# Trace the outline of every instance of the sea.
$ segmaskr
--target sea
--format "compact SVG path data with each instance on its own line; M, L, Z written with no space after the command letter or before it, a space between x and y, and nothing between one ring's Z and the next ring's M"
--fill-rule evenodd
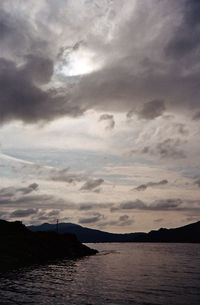
M6 305L10 304L17 305L23 304L46 305L102 305L106 304L119 305L131 304L140 305L200 305L200 244L179 244L157 243L99 243L87 245L100 251L97 255L85 257L81 259L52 261L44 265L36 265L8 272L0 275L0 305Z

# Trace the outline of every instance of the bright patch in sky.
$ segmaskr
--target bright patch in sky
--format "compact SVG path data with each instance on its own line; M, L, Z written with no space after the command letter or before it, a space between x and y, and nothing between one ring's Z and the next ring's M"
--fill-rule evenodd
M61 73L62 73L67 76L76 76L88 74L96 70L100 67L100 64L98 63L99 62L95 63L94 55L92 52L84 51L76 51L68 55L67 62L66 64L62 66Z

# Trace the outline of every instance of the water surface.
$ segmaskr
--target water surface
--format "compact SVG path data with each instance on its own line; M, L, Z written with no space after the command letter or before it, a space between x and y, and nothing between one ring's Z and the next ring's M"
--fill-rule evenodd
M24 304L51 305L68 305L72 304L77 305L87 304L100 305L108 304L116 305L120 304L153 305L196 305L200 304L200 244L174 244L144 243L103 243L101 244L90 244L88 245L101 251L97 255L77 260L65 260L49 263L48 265L27 267L19 270L6 273L0 276L0 305L6 305L10 304L17 305Z

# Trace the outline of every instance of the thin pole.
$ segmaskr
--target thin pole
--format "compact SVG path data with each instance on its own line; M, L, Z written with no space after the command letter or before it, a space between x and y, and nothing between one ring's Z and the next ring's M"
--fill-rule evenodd
M56 229L57 234L58 232L58 226L59 220L57 218Z

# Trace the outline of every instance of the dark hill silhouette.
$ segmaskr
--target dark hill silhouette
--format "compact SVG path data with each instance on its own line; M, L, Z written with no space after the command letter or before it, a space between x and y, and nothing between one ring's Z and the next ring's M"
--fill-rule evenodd
M156 231L156 230L151 231L148 233L134 233L120 234L110 233L98 230L91 229L74 224L70 223L59 223L59 233L63 234L66 233L71 233L76 234L77 238L82 242L177 242L196 243L200 243L200 221L195 223L194 223L181 227L173 229L168 229L162 228ZM45 223L38 226L30 226L29 229L33 231L56 231L56 224L51 224Z
M120 234L110 233L102 231L89 228L83 227L79 225L71 223L60 223L58 227L59 229L59 233L63 234L66 233L70 233L75 234L80 242L90 243L99 242L129 242L133 241L136 237L145 237L146 233L134 233ZM44 224L37 226L29 226L28 228L33 231L52 231L56 232L57 228L55 224L44 223Z
M167 242L188 243L200 243L200 221L198 221L198 222L186 225L185 226L172 229L161 228L157 231L153 230L148 233L144 238L139 238L134 241L151 242Z
M12 268L19 267L24 265L31 264L45 263L50 260L54 259L63 258L76 258L97 253L97 251L90 248L84 245L79 242L74 234L64 234L62 235L55 232L32 232L27 228L19 221L11 222L0 220L0 272Z

